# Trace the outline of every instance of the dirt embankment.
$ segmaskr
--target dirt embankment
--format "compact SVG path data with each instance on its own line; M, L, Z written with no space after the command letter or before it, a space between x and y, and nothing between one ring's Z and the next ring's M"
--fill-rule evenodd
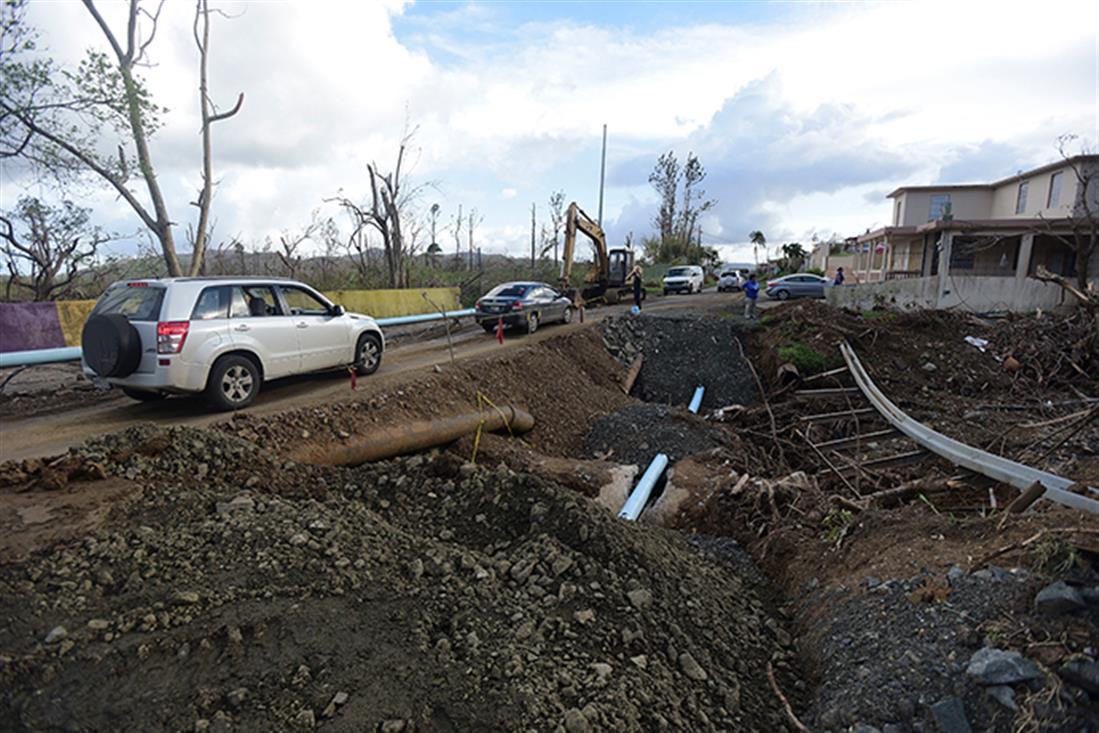
M1 567L3 716L11 727L31 729L300 729L318 726L333 730L781 730L783 723L762 669L772 661L784 686L796 690L790 637L780 616L753 584L700 555L675 534L623 524L578 495L528 476L465 465L447 454L416 456L353 470L299 468L236 438L206 431L137 429L90 444L80 456L141 487L100 526L70 544L48 546L21 563Z

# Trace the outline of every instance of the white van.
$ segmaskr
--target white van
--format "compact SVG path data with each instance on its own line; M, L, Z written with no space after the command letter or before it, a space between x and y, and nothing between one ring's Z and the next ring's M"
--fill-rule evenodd
M663 280L663 291L664 295L675 292L688 293L702 293L704 281L704 272L700 266L688 266L676 266L669 269Z

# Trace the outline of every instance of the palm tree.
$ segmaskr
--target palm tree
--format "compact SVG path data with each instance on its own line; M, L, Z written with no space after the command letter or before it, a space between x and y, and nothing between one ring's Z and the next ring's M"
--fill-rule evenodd
M750 241L753 245L754 256L757 269L759 264L758 257L758 252L760 247L765 247L766 243L766 238L762 231L758 230L754 230L749 235Z

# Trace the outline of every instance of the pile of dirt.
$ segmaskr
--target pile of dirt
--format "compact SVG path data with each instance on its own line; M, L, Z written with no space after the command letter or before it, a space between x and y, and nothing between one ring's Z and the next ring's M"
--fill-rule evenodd
M726 443L726 437L720 429L684 409L649 403L638 403L602 416L595 420L584 439L584 455L608 459L621 463L639 465L643 470L657 453L665 453L673 463L686 456L720 447Z
M372 428L398 425L404 422L492 409L492 405L514 405L526 409L535 417L536 427L525 437L547 455L568 455L578 450L585 431L595 417L631 402L621 389L622 369L602 346L599 333L595 328L584 328L497 355L459 362L382 390L372 389L368 398L282 412L272 417L240 413L216 428L284 454L305 453L310 445L323 446L369 432Z
M415 456L354 469L317 469L291 465L241 440L212 431L143 429L102 439L76 453L142 489L78 542L45 547L24 561L0 567L0 613L8 620L0 631L0 681L6 690L0 715L17 729L306 729L411 731L482 730L783 730L785 723L765 674L769 662L795 704L802 703L787 623L752 579L743 579L702 556L677 534L623 523L577 494L501 466L489 471L444 454Z
M738 346L740 335L732 320L713 317L683 314L669 315L627 315L608 319L601 324L607 350L624 365L630 365L638 354L643 356L642 367L632 392L645 401L675 405L689 404L697 385L705 388L702 407L717 408L733 404L751 404L758 400L758 389Z

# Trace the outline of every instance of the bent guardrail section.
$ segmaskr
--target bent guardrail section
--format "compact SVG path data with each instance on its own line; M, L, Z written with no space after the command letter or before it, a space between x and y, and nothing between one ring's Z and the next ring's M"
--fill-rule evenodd
M869 401L890 424L926 449L962 467L1023 490L1038 482L1047 488L1044 497L1063 505L1099 514L1099 501L1069 490L1077 482L987 452L948 437L911 418L896 405L874 384L849 343L843 342L840 350L857 385ZM1086 487L1093 494L1099 495L1099 490L1093 487Z

